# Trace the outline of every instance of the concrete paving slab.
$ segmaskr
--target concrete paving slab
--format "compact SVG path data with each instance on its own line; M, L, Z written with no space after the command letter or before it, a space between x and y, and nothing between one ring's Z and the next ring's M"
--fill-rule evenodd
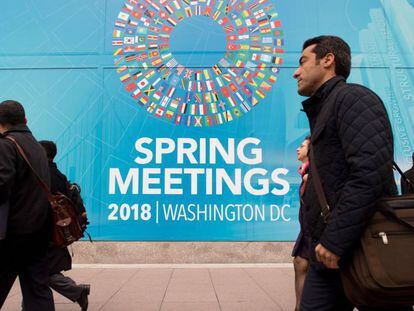
M201 265L195 266L191 265L131 266L94 266L76 267L71 271L64 273L75 279L77 283L86 283L91 284L89 311L120 311L124 310L159 311L265 311L293 310L295 301L293 287L293 268L288 265L278 266L250 265ZM18 282L16 282L2 310L9 311L20 310L21 296ZM54 292L56 311L79 310L79 305L71 302Z

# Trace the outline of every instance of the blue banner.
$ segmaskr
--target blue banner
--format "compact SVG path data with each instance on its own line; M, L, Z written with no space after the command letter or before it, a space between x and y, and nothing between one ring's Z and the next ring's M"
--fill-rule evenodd
M392 122L395 140L395 157L404 169L410 167L414 141L414 32L414 2L407 0L325 1L322 6L320 1L199 0L53 1L16 1L1 5L0 16L0 100L15 99L25 106L29 125L37 139L54 140L58 147L57 163L62 172L81 185L91 224L89 230L95 240L184 241L293 241L298 233L298 187L300 182L296 149L309 132L309 126L292 75L298 63L303 42L308 38L322 34L332 34L344 38L351 46L353 67L349 81L370 87L384 100Z

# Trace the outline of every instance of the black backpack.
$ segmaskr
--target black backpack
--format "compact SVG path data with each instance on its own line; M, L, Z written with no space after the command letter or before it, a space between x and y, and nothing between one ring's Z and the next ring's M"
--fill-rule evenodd
M81 189L79 185L75 183L70 183L69 191L69 195L68 196L73 203L75 207L78 216L80 220L81 225L82 233L85 233L86 229L89 224L85 207L83 200L81 196Z

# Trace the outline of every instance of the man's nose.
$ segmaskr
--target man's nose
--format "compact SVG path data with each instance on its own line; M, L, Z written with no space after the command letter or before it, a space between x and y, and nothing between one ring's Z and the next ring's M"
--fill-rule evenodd
M297 79L299 77L300 73L300 68L298 67L295 71L293 75L293 78Z

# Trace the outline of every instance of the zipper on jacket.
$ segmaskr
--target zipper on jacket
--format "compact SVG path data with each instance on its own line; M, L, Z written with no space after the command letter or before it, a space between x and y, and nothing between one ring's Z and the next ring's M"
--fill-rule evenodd
M381 238L384 245L385 245L389 244L388 236L396 235L406 235L412 233L409 231L389 231L387 237L387 233L385 232L380 232L376 234L373 235L373 237L377 238Z

